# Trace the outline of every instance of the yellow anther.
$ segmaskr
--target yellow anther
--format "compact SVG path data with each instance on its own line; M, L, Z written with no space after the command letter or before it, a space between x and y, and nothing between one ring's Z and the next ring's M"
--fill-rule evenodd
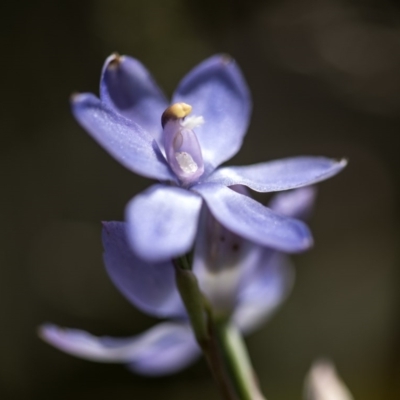
M174 120L181 119L185 117L190 114L192 110L191 106L185 103L181 102L182 103L176 103L167 108L162 115L161 120L162 127L164 127L169 120Z

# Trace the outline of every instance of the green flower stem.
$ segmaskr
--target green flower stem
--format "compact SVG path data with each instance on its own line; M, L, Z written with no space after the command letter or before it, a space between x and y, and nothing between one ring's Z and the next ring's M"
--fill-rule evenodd
M196 276L192 272L190 269L182 268L177 260L175 263L177 286L186 309L195 335L198 342L201 343L209 340L209 336L205 311L204 306L204 301L203 296L199 288Z
M229 322L221 321L215 323L220 347L224 355L226 364L231 376L232 382L234 382L240 400L265 400L257 384L256 379L246 347L240 332Z
M199 343L202 349L204 355L206 359L215 381L219 388L221 396L225 400L240 400L236 393L229 376L226 370L224 361L223 356L219 350L217 342L213 338L212 334L209 341L202 344Z
M184 255L175 260L174 261L174 265L179 267L180 269L185 270L191 270L191 264L189 260L189 256L188 255Z
M215 334L209 330L210 326L208 322L208 314L209 308L199 288L197 280L195 276L191 271L187 262L182 262L182 258L174 261L176 272L176 282L183 302L185 306L197 341L206 359L215 381L219 388L221 395L224 400L239 400L235 393L225 369L224 359L217 346L215 339Z
M186 309L197 341L202 350L222 396L226 400L265 400L258 388L250 361L242 337L235 327L228 322L214 319L211 307L200 290L197 279L192 271L186 257L174 260L177 286Z

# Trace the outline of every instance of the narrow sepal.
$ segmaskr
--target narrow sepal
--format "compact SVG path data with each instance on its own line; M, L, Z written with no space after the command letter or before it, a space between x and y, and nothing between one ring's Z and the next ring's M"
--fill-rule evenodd
M347 165L347 161L343 159L339 161L323 157L302 156L300 157L288 158L246 166L235 166L217 169L205 182L222 184L226 186L239 185L244 185L256 191L263 192L270 192L286 190L297 188L313 184L327 179L335 175L339 172Z
M195 360L200 353L189 324L165 322L159 324L139 335L124 338L98 337L81 330L61 328L55 325L49 324L44 325L39 328L39 335L44 341L69 354L88 360L107 363L123 363L128 364L129 368L142 375L156 376L174 373L184 368Z
M216 184L203 184L195 186L195 190L201 194L215 218L228 229L241 236L257 244L286 252L298 252L306 250L311 246L313 242L311 234L307 226L303 222L276 213L252 199L246 196L240 194L224 186Z

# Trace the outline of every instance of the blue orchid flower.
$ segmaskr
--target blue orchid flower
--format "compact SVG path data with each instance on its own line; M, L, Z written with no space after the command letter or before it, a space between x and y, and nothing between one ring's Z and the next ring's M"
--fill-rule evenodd
M127 56L111 55L103 67L100 88L100 99L92 94L78 94L72 98L72 109L76 118L92 137L123 165L135 173L160 181L132 199L126 207L126 233L128 242L139 257L154 263L172 259L190 251L194 242L203 202L205 202L213 217L222 225L237 235L263 246L290 253L304 251L312 245L312 234L303 222L277 213L247 196L229 189L232 185L243 185L260 192L271 192L291 189L313 184L335 175L347 164L345 160L337 161L322 157L304 156L245 166L216 168L236 154L240 148L249 122L251 111L251 99L247 85L236 63L229 57L222 55L213 56L196 67L182 80L169 103L141 62Z
M65 329L49 324L40 328L40 334L43 339L64 352L93 361L126 364L131 370L143 375L156 376L174 373L186 367L199 357L201 352L193 333L175 281L175 268L172 262L150 263L136 256L128 242L126 222L105 222L103 228L104 263L111 280L126 298L141 311L156 317L170 319L137 336L124 338L96 337L82 330ZM204 206L202 213L193 258L193 270L202 292L210 302L215 317L222 316L230 319L231 323L243 333L247 334L255 330L272 315L289 293L294 281L294 269L286 255L270 248L266 248L242 238L220 224ZM273 211L292 218L306 218L314 203L315 191L312 186L276 195L269 204Z

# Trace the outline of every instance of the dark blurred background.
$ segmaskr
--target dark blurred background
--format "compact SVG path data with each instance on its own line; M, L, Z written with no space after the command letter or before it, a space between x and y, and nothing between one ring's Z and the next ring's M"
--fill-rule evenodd
M303 378L313 359L322 355L333 359L356 399L400 399L400 272L398 268L398 206L400 183L399 133L400 123L400 7L392 0L287 0L283 1L217 0L190 1L176 0L22 1L4 3L1 12L2 87L0 168L1 172L0 321L0 399L205 399L218 399L204 361L180 374L156 380L132 375L122 366L91 363L70 357L39 341L35 328L44 321L90 330L94 334L127 335L139 333L156 322L130 306L108 280L101 261L100 220L122 220L124 206L131 197L149 185L150 181L128 172L103 151L75 122L69 110L68 97L74 91L97 91L101 66L106 56L115 51L137 57L149 68L168 96L185 73L203 59L217 52L226 52L236 58L247 79L254 98L254 116L242 150L230 163L243 164L302 154L348 157L351 163L342 174L320 185L318 203L311 224L317 246L312 251L293 258L297 268L297 281L290 299L264 328L248 338L249 348L264 391L269 400L301 399Z

